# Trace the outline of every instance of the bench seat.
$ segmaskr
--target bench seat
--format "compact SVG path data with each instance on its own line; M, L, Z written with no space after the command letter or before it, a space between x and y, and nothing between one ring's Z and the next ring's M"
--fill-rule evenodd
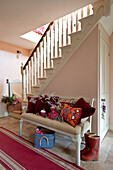
M72 135L77 135L81 133L83 126L81 123L79 124L75 127L74 127L71 125L65 122L61 122L56 120L52 120L48 118L43 118L42 116L38 115L38 116L34 114L30 113L23 113L21 116L22 119L26 119L27 120L32 121L37 124L41 124L44 128L46 125L46 129L48 126L48 128L53 130L54 129L56 131L60 131L71 134L69 135L70 137L72 133ZM84 124L85 128L85 129L89 126L89 122L87 121L86 120Z

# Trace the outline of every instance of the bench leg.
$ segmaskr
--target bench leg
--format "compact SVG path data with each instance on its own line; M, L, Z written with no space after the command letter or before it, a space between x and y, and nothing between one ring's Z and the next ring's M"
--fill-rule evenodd
M77 165L81 166L80 165L80 153L81 139L81 135L80 134L76 136L76 138L71 139L74 141L76 149L76 161Z
M22 126L23 120L21 118L20 123L20 136L22 136Z

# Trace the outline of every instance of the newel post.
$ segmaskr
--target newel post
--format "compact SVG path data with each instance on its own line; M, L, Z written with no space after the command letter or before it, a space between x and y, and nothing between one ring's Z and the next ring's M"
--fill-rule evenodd
M24 99L24 78L23 67L23 63L21 63L21 68L22 80L22 102Z

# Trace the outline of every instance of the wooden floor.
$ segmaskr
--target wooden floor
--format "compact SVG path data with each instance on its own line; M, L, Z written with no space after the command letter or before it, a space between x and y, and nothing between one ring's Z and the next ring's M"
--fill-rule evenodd
M89 162L81 161L81 166L86 170L113 170L113 131L109 131L106 136L102 143L100 150L100 156L99 161L91 161ZM58 134L56 134L55 144L54 148L50 149L48 149L49 151L54 153L64 158L65 159L72 161L70 162L75 162L75 147L70 138L66 136L62 137L62 135ZM18 119L11 117L8 117L4 118L0 118L0 126L5 128L19 135L19 119ZM34 132L36 128L36 126L32 124L25 122L23 124L23 132L22 137L34 143ZM0 170L4 170L4 169L0 164ZM82 145L81 147L83 148L84 146Z

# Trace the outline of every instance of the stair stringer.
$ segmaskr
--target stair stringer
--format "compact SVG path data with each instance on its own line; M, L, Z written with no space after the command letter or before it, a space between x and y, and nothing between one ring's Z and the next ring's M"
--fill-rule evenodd
M104 5L104 1L102 0L98 2L93 4L94 8L94 14L85 18L84 18L80 20L82 29L81 30L81 31L70 34L71 38L71 45L67 46L61 47L62 51L62 58L58 58L54 60L54 64L55 72L51 72L51 70L47 70L46 73L47 78L45 80L41 80L40 83L40 88L34 88L34 96L38 96L39 94L43 93L43 92L47 87L50 83L56 76L61 70L71 57L81 45L91 32L97 24L98 23L100 18L104 15L105 15Z

